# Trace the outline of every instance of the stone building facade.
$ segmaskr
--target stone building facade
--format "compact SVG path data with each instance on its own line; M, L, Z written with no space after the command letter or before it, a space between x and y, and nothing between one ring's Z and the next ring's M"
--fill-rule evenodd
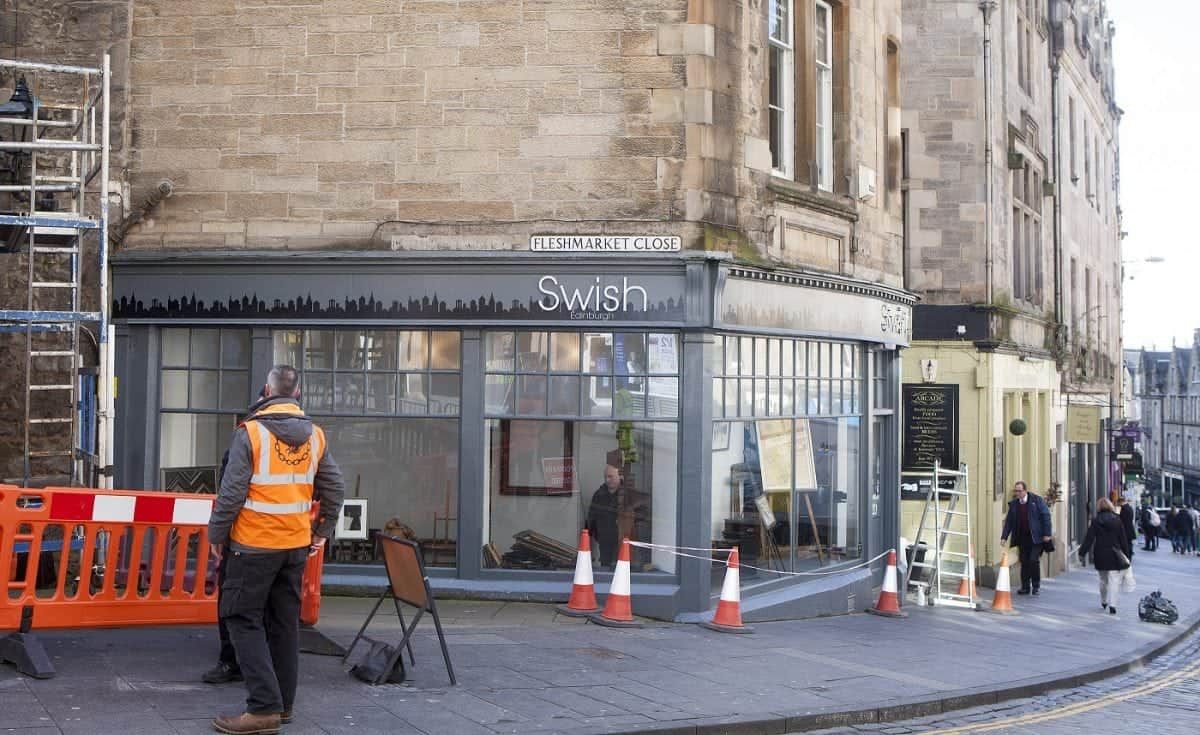
M1134 400L1138 402L1141 415L1142 437L1140 449L1145 467L1145 491L1159 508L1180 502L1194 507L1200 500L1200 330L1196 330L1192 345L1185 347L1174 346L1168 351L1130 350L1130 362L1134 370Z
M210 1L140 0L123 5L130 21L109 42L128 46L125 201L141 202L165 180L174 192L127 229L114 260L121 385L129 387L118 406L118 485L137 487L210 486L219 452L263 365L292 358L306 374L305 406L333 431L373 529L399 514L435 550L436 584L470 593L554 598L569 574L544 538L572 548L580 525L597 526L594 495L608 464L623 474L618 529L636 540L683 546L737 545L772 569L851 563L893 543L897 510L882 489L895 484L899 349L908 343L913 297L904 289L900 167L900 3L782 0L724 3L707 0L526 0L514 3L383 0ZM719 569L657 551L634 552L646 593L634 606L655 615L685 618L709 609ZM744 573L749 617L843 612L869 602L869 571L813 586ZM381 573L369 549L347 538L330 578L350 586ZM531 252L544 236L571 236L635 252ZM50 10L69 18L75 4L50 1Z
M904 7L905 37L915 40L902 62L906 148L906 226L911 242L906 267L907 284L923 298L915 315L913 348L905 352L905 383L935 382L957 385L961 396L959 458L972 472L981 539L978 557L985 566L996 563L1003 505L1015 480L1023 480L1050 500L1061 539L1075 539L1090 500L1105 492L1107 462L1100 435L1080 450L1066 441L1068 402L1100 406L1106 420L1115 415L1108 407L1119 397L1119 215L1116 190L1116 125L1120 114L1112 98L1110 29L1101 6L1055 0L1005 0L1001 2L915 2ZM1082 108L1089 116L1087 152L1090 184L1063 179L1072 145L1083 158ZM1071 137L1067 108L1076 109L1076 133ZM1068 280L1071 267L1079 274L1073 291ZM1052 569L1064 563L1061 554L1047 564Z
M1062 287L1061 308L1062 386L1066 404L1100 412L1105 429L1112 429L1126 417L1122 399L1122 262L1118 129L1121 113L1114 95L1112 43L1114 31L1103 7L1064 2L1056 4L1061 20L1053 26L1061 51L1053 71L1058 81L1058 141L1059 153L1056 194L1060 203L1061 261L1058 265ZM1107 433L1095 445L1068 441L1065 454L1073 538L1083 535L1095 499L1122 484L1119 466L1110 461Z

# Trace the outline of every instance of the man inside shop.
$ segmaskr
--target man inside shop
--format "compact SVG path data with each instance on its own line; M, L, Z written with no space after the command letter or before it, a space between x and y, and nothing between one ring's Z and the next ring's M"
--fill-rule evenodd
M605 482L594 492L589 507L586 524L592 537L598 545L600 552L599 557L601 566L606 569L614 567L621 539L618 522L622 491L623 476L619 467L613 461L611 452L604 471Z

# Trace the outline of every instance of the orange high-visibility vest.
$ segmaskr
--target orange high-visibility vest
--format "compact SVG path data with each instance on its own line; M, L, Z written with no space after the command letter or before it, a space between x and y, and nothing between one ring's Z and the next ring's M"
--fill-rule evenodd
M325 450L325 438L322 430L314 425L310 440L297 447L292 447L272 435L263 423L252 419L244 423L252 449L253 472L246 501L231 530L230 539L245 546L273 549L293 549L308 546L311 541L311 524L310 513L314 491L314 481L320 460ZM264 409L257 415L274 414L305 415L297 405L282 404Z

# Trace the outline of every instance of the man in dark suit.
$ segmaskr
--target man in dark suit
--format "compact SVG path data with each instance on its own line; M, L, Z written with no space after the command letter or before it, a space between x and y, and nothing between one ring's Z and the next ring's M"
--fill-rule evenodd
M1021 584L1018 594L1038 595L1040 591L1040 558L1044 545L1052 540L1052 522L1049 508L1042 498L1028 491L1025 481L1016 481L1013 490L1014 498L1010 501L1002 533L1001 544L1012 537L1011 545L1019 548L1021 567Z

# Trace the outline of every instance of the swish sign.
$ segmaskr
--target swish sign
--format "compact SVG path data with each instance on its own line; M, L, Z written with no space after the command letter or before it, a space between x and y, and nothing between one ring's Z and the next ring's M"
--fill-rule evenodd
M606 283L598 275L585 285L579 285L577 280L568 285L552 275L543 275L538 282L538 291L541 296L536 305L543 311L549 313L569 312L571 319L598 321L610 320L630 312L647 313L653 311L647 289L633 282L626 276L615 282Z

